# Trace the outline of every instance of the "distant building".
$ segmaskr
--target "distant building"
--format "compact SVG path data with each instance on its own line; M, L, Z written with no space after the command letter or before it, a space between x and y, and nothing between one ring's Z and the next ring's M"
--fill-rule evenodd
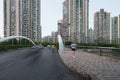
M52 43L54 43L58 42L57 39L58 32L52 32L51 36L52 34L51 38L52 36Z
M29 38L35 41L41 41L41 30L40 15L40 0L4 0L4 37L13 36L24 36Z
M95 13L94 16L94 42L97 43L110 43L110 13L104 11L104 9L100 9L100 11Z
M94 31L91 27L89 30L88 28L88 43L94 43L94 39L93 34L94 36Z
M52 37L50 36L46 36L42 38L42 42L47 42L52 43Z

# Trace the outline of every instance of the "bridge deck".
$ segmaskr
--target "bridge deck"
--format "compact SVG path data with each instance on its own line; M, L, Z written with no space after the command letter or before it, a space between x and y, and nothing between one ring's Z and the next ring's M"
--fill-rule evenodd
M109 57L101 56L85 52L84 52L81 50L77 50L75 53L75 57L73 57L74 54L73 53L70 49L66 48L65 51L65 53L64 54L60 54L61 57L65 64L69 66L69 67L78 71L79 72L85 73L84 72L88 74L92 77L93 80L120 80L120 60L117 60Z

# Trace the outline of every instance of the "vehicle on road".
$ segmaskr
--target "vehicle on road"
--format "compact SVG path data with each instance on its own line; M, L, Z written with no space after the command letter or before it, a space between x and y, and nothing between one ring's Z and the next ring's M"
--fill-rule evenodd
M38 45L30 47L33 49L40 48L45 48L43 46Z
M51 46L51 45L47 45L47 46L50 50Z
M71 44L71 49L75 51L77 47L77 45L75 44Z

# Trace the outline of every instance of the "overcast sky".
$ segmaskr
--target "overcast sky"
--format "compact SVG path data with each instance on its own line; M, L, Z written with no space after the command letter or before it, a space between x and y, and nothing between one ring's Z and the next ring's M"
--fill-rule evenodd
M51 34L52 31L57 31L57 21L60 19L62 19L62 4L64 0L41 0L41 20L42 32L42 36L52 35ZM88 0L90 1L89 16L90 16L89 19L89 23L90 27L93 27L93 16L96 11L99 11L100 8L106 9L104 10L111 13L111 16L118 16L120 13L120 0ZM0 0L0 36L3 36L3 0Z

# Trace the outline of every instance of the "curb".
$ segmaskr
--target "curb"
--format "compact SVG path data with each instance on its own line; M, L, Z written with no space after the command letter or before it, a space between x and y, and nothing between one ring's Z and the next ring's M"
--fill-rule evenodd
M68 68L72 70L74 72L75 72L81 76L83 76L84 80L92 80L91 76L84 72L79 72L72 66L68 66ZM67 66L65 63L64 64Z

